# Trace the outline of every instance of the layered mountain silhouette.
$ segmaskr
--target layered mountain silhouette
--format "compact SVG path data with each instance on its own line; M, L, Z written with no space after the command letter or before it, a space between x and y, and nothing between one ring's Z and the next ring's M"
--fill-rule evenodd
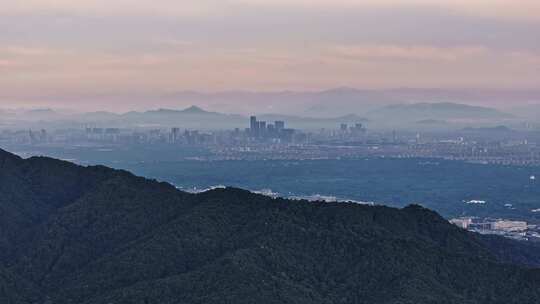
M67 162L41 157L24 159L0 150L0 303L87 303L406 303L536 303L540 297L540 263L539 247L499 238L484 238L451 225L436 213L416 205L400 209L344 203L326 203L276 199L233 188L218 189L199 194L181 192L171 185L100 166L82 167Z
M338 128L341 123L351 124L369 122L370 128L391 129L401 127L407 128L430 127L449 129L459 129L467 126L484 127L510 122L520 124L525 120L534 120L538 115L538 105L508 107L503 105L516 103L525 104L538 100L539 92L534 91L417 89L365 90L343 87L323 91L301 92L288 91L268 92L233 91L210 93L187 91L159 96L144 96L156 104L169 107L155 110L120 113L102 112L76 113L46 109L0 111L2 122L9 122L13 125L27 125L32 122L36 128L52 127L67 128L84 124L106 127L176 127L192 129L224 129L244 128L248 126L249 113L258 113L259 119L269 121L286 120L291 128L304 129ZM187 104L195 105L182 109L177 108ZM208 111L204 109L221 109L221 112ZM444 121L444 123L421 123L431 121ZM238 103L242 105L242 109L237 108ZM231 114L239 111L245 114ZM111 103L116 99L111 96Z
M244 127L248 126L249 117L238 114L229 114L207 111L197 106L191 106L183 110L165 109L161 109L142 112L130 112L112 117L107 117L101 122L118 123L124 125L154 124L162 126L176 126L180 125L184 127L211 129ZM277 120L286 121L288 125L297 128L313 128L317 129L323 127L335 127L342 123L356 123L368 121L366 119L355 115L349 115L337 117L325 118L304 117L292 115L272 114L263 114L258 116L259 120L263 120L272 123ZM90 121L89 117L84 114L80 116L81 120Z
M141 127L139 126L162 128L179 127L205 130L214 129L225 129L244 128L249 126L249 116L237 114L231 114L209 111L197 106L191 106L181 110L163 108L145 111L133 111L121 114L103 111L80 113L75 114L59 112L52 110L41 110L21 111L14 114L0 112L0 117L6 121L17 122L24 125L29 124L39 127L63 127L82 124L115 127ZM277 120L286 121L288 127L306 129L337 128L342 123L354 124L369 121L358 115L347 115L336 117L320 118L278 114L258 114L258 119L273 123Z
M386 119L398 123L404 123L416 121L436 120L453 121L459 122L462 121L475 121L479 120L496 121L513 118L513 116L495 109L487 107L473 106L464 104L452 103L415 103L413 104L399 104L386 106L375 110L367 114L371 119L379 120Z

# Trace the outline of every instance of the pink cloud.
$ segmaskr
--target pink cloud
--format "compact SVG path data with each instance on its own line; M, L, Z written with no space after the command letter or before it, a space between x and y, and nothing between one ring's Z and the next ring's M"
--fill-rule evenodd
M0 68L8 68L21 66L21 63L17 61L13 60L4 60L0 59Z
M389 45L362 45L360 46L335 46L330 51L340 57L352 60L365 60L378 59L401 60L430 61L455 61L467 58L484 55L489 51L485 47L471 46L444 48L429 46L411 46Z

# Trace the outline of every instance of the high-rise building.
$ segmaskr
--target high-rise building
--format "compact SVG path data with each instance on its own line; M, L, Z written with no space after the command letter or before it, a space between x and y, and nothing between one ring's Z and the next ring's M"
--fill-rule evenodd
M180 137L180 129L176 127L171 129L171 142L174 143L178 141Z
M250 119L250 128L252 133L255 133L257 129L258 131L259 125L260 124L258 124L256 116L251 116Z
M285 121L275 121L274 124L263 121L258 121L256 116L250 116L250 126L249 133L252 137L257 138L266 138L280 134L285 130Z
M340 126L340 130L344 132L347 131L348 127L348 125L344 123L343 122Z
M258 122L259 126L259 136L260 136L266 133L267 130L265 129L267 128L266 125L266 121L260 121Z
M259 131L259 123L257 120L256 116L251 116L250 119L250 127L249 132L251 137L258 137L260 132Z

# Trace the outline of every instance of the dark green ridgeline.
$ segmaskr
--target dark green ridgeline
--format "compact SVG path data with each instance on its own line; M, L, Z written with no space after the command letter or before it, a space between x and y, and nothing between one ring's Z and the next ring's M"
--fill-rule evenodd
M80 167L67 162L46 158L23 159L0 150L0 303L96 303L251 303L393 303L540 303L540 270L525 267L540 265L540 251L535 247L497 238L484 239L453 226L434 212L417 206L400 209L339 203L314 203L271 198L232 188L214 190L197 195L180 192L170 185L137 177L127 172L100 167Z

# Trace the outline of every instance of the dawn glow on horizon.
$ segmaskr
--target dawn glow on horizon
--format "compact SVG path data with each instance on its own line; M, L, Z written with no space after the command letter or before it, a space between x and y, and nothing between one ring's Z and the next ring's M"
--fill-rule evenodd
M260 0L140 1L132 0L106 1L28 0L5 3L0 8L0 105L5 106L39 104L41 100L67 100L71 97L146 94L162 94L185 90L194 90L206 92L236 90L268 91L291 90L320 90L344 86L368 89L395 88L454 88L531 89L540 86L540 1L478 0L465 1L385 0L380 1L326 0ZM55 101L54 105L69 105L70 101Z

